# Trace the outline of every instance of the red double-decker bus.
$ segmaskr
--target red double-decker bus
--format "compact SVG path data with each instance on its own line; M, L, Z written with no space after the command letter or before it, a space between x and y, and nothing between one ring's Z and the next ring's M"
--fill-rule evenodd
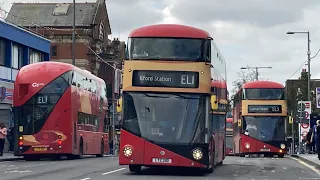
M226 151L227 151L226 146L226 123L225 118L226 120L227 106L228 102L227 101L227 94L228 94L226 82L222 76L218 76L214 81L212 81L211 87L213 96L211 97L217 99L213 100L212 99L213 108L212 106L213 112L212 110L213 126L212 136L213 140L212 143L217 144L221 148L218 148L218 154L222 153L224 155L220 155L217 157L222 158L217 161L222 162L225 157ZM218 106L216 107L213 106Z
M127 50L127 58L124 63L122 106L123 110L123 118L120 139L119 165L129 165L130 171L139 172L142 166L171 166L190 167L202 169L212 172L214 166L222 163L224 156L223 140L213 140L220 136L212 137L213 132L220 131L223 135L226 128L216 129L212 126L218 125L225 126L225 114L223 120L213 118L212 109L218 106L211 103L216 103L217 97L211 90L211 80L225 79L226 64L221 54L209 34L203 30L188 26L169 24L159 24L140 28L133 31L129 36Z
M105 82L88 71L80 69L70 64L55 62L41 62L22 67L17 76L14 85L14 116L16 136L14 155L19 156L23 156L27 160L36 160L42 157L50 157L59 158L64 155L70 158L80 158L84 155L97 155L99 158L109 151L108 140L108 122L106 117L108 108L106 88Z
M262 154L266 157L277 155L282 158L286 152L286 131L287 107L285 97L285 90L283 85L279 83L270 81L255 81L253 82L245 83L236 94L234 98L233 120L234 126L234 153L242 157L246 155L258 154Z
M233 136L233 118L228 118L227 116L226 121L226 155L231 156L229 155L233 155L233 143L234 145Z

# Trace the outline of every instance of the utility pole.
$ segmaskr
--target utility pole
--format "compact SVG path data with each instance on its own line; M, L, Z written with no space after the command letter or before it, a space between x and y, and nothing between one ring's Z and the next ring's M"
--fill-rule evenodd
M76 11L75 4L76 6L75 0L73 0L73 24L72 39L72 65L75 65L75 27L76 15Z
M259 74L258 69L262 69L262 68L266 69L270 69L273 67L270 66L268 67L243 67L239 69L255 69L256 75L256 81L260 80L259 79Z
M295 143L293 142L295 142L294 137L294 122L292 119L291 129L292 127L292 144L291 148L292 146L291 150L291 154L294 154L295 147ZM291 114L290 118L293 118L293 110L291 110ZM291 122L291 119L290 120Z
M310 39L310 33L309 31L301 32L295 32L289 31L285 34L299 34L297 33L303 34L307 34L307 42L308 40L307 47L308 45L307 49L308 47L307 53L308 63L307 61L308 71L308 101L311 101L311 94L310 79L311 81L310 77L311 75L310 71L311 73L310 64L311 59L310 55L311 57L310 42L311 42ZM310 125L310 122L309 123Z

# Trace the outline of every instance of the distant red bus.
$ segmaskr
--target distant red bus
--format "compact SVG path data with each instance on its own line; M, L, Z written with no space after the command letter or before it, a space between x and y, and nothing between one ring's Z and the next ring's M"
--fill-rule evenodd
M285 122L287 118L287 107L285 97L285 90L283 85L279 83L270 81L255 81L253 82L245 83L236 94L234 98L233 118L234 126L234 153L242 157L246 155L258 154L262 154L266 157L273 157L275 154L282 158L286 152L286 129Z
M121 128L119 161L119 165L129 165L129 171L139 172L143 166L152 167L152 166L189 167L201 169L208 172L213 172L213 168L224 160L224 139L219 139L220 135L224 138L225 132L225 111L218 115L212 115L212 110L218 106L217 97L211 87L211 80L225 80L226 62L208 33L200 29L188 26L169 24L160 24L140 28L131 32L128 39L127 58L124 62L123 87L123 119Z
M70 158L80 158L84 155L94 155L101 157L109 151L108 140L108 123L106 118L108 109L106 93L106 86L103 80L95 76L88 71L80 69L72 65L58 62L41 62L22 67L17 76L14 85L14 116L16 136L14 156L23 156L27 160L36 160L42 157L50 157L59 158L64 155Z
M233 143L234 145L233 138L233 118L226 118L226 155L233 155Z

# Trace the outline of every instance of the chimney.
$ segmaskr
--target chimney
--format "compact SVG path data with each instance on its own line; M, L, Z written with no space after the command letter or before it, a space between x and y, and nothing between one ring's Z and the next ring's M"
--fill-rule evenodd
M302 72L306 72L306 69L302 69Z

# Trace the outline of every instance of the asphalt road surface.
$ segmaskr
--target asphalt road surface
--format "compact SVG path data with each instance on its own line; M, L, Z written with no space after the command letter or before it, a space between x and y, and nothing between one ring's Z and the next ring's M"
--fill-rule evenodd
M320 172L314 168L296 159L290 157L282 158L251 158L227 157L223 165L216 168L212 174L201 174L197 172L184 169L144 168L140 175L129 172L128 166L119 166L117 157L104 157L102 158L87 158L79 160L66 160L52 161L46 160L30 162L22 161L0 162L0 179L3 180L107 180L170 180L181 179L186 180L190 179L201 180L207 180L211 179L220 180L299 180L320 180Z

